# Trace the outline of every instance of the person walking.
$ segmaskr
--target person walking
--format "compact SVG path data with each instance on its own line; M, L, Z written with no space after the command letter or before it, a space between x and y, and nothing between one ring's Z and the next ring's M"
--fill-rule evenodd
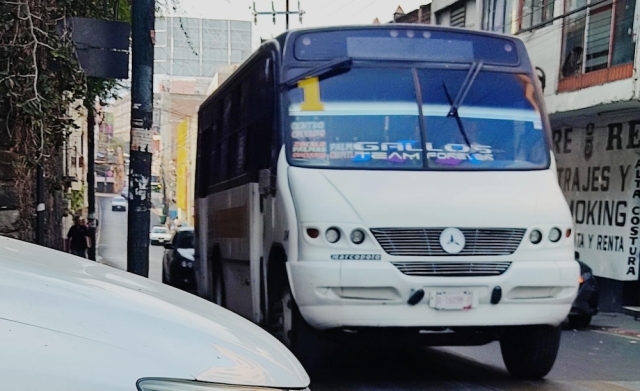
M91 242L88 229L85 224L83 218L79 216L75 218L75 223L69 230L67 236L69 240L69 247L72 254L80 257L87 258L87 249L91 247Z

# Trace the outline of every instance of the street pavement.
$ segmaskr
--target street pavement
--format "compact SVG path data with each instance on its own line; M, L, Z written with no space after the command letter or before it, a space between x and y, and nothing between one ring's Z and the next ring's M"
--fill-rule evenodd
M99 240L97 250L97 258L98 262L127 271L127 212L115 211L111 210L111 195L101 195L97 197L100 209ZM164 246L149 246L149 278L155 281L161 282L162 278L162 260L164 252ZM150 223L150 227L159 224L159 218L156 213L151 212ZM148 231L144 234L148 237Z
M640 390L640 322L621 314L600 314L595 317L589 330L571 330L565 324L558 359L550 374L543 381L522 381L511 378L503 365L498 342L479 347L418 348L409 346L392 349L381 349L376 346L376 341L372 341L372 349L335 347L325 354L324 365L314 369L311 387L313 391L400 390L514 390L606 391Z
M631 390L640 391L640 322L621 314L600 314L595 317L589 330L564 329L558 360L544 381L521 381L510 378L501 359L499 344L495 343L480 347L426 348L411 346L400 346L394 349L383 348L373 340L370 349L353 347L333 346L324 353L321 366L312 370L312 383L310 388L314 391L443 390L499 390L620 391ZM100 197L101 215L98 253L100 262L126 271L127 212L111 212L110 197ZM150 279L161 282L163 246L150 246ZM152 212L151 225L159 223L157 215Z

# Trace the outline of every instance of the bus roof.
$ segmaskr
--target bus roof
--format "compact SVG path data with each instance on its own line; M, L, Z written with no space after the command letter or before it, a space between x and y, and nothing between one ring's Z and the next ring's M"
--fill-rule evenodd
M305 33L316 32L338 31L361 30L382 30L405 29L409 29L431 31L446 31L457 32L471 35L482 36L506 39L516 42L522 42L522 40L517 36L500 33L481 30L474 30L463 28L447 26L424 24L396 23L390 23L382 25L356 25L330 26L303 28L291 29L274 38L279 42L281 47L284 47L288 37L295 36Z
M525 45L519 38L508 35L450 27L412 24L378 25L327 27L292 30L276 38L281 47L283 65L295 63L301 64L315 61L320 62L347 57L354 60L435 62L442 63L468 63L482 61L486 65L517 67L524 65L527 69L527 57Z
M513 54L517 59L508 65L527 72L533 72L526 51L524 42L516 36L478 30L473 30L447 26L399 23L391 23L383 25L362 25L332 26L292 29L279 35L273 39L266 41L235 71L234 75L243 72L256 56L263 54L265 49L276 44L279 48L279 53L283 64L313 62L313 60L298 60L295 55L294 45L297 39L305 34L320 33L346 33L350 31L372 32L398 30L412 30L416 32L425 32L458 34L462 36L494 39L498 39L502 42L511 42L514 46ZM207 106L213 97L226 89L227 85L235 79L232 75L212 94L200 105L200 109ZM447 49L438 51L438 47L430 49L432 53L451 52L450 45ZM484 50L486 55L491 56L496 46ZM413 61L429 61L424 59L417 59ZM316 62L327 61L317 58ZM458 59L465 56L458 53ZM377 60L373 57L364 60ZM339 56L327 55L334 58ZM391 58L385 58L388 62ZM468 62L462 60L456 62ZM493 64L499 66L504 64Z

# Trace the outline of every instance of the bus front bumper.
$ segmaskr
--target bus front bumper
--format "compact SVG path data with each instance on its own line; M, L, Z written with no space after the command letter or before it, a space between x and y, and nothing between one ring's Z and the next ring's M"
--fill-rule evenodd
M558 325L565 319L577 294L579 273L578 263L573 260L561 261L514 261L502 275L485 277L422 277L403 274L391 262L377 261L299 261L288 264L291 285L296 302L304 319L313 327L319 330L354 327L470 327L533 325ZM470 291L474 302L470 309L436 309L435 294L447 294ZM424 291L424 296L417 304L409 305L409 299L419 290ZM492 305L491 298L497 286L501 290L500 300Z

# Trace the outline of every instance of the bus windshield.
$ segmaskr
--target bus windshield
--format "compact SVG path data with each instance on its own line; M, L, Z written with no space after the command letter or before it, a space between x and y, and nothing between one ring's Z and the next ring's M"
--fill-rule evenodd
M360 68L353 67L315 78L302 80L288 92L289 104L289 134L287 148L290 163L296 166L309 167L414 170L531 170L548 168L550 156L542 121L532 82L529 76L522 74L480 70L469 84L469 70L458 69ZM460 94L464 94L461 105L453 111L452 103ZM417 104L421 101L422 111Z

